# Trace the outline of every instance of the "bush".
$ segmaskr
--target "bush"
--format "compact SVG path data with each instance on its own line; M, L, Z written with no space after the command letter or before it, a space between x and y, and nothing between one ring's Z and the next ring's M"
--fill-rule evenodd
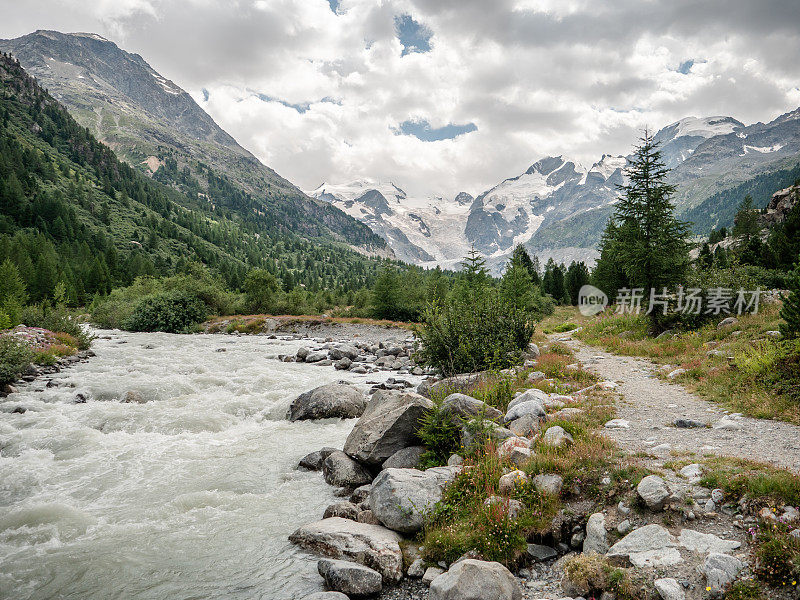
M731 586L726 592L724 596L724 600L766 600L761 587L756 581L741 580L734 583Z
M734 355L734 363L737 369L745 375L752 378L762 375L773 369L781 355L781 350L778 344L767 342L759 342L747 347Z
M0 384L10 383L17 379L33 359L33 351L23 342L18 340L12 336L0 336Z
M87 332L76 316L63 308L49 308L34 305L26 307L21 314L22 323L30 327L39 327L57 333L64 333L69 335L79 350L85 350L90 347L93 336Z
M800 541L790 534L791 527L783 523L767 522L761 524L756 535L756 547L754 551L755 561L753 572L759 579L770 585L775 586L795 585L800 579Z
M172 292L154 295L141 300L125 323L125 328L131 331L143 331L147 332L158 331L173 333L185 333L190 331L197 325L205 320L207 316L207 308L205 303L198 297L185 292Z
M441 401L436 401L433 409L426 411L420 421L417 434L426 449L420 459L420 464L423 469L445 465L452 454L458 452L460 445L460 430L457 424L453 420L451 414L441 409Z
M505 302L495 291L489 290L481 295L466 300L455 297L445 300L434 301L423 312L421 325L414 330L422 344L415 358L419 364L432 366L445 375L506 368L521 362L522 353L526 350L534 331L532 315Z
M11 327L11 321L10 316L6 313L0 310L0 330L7 329Z

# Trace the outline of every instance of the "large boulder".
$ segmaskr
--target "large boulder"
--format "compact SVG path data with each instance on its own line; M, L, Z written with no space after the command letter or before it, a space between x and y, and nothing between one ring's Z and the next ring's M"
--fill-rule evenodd
M408 534L415 533L423 527L425 516L441 498L444 486L455 478L460 471L460 467L438 467L424 471L413 469L398 469L390 468L382 471L372 483L369 499L371 510L381 523L393 530Z
M662 478L656 475L650 475L643 478L637 486L637 492L642 501L652 510L657 511L662 510L670 496L670 492Z
M516 420L525 416L530 415L539 418L546 418L546 411L542 403L537 400L529 400L524 402L516 404L513 407L509 408L505 416L504 421L506 423Z
M744 564L738 558L722 553L710 553L706 558L700 570L704 573L707 581L707 587L711 593L712 597L717 597L721 596L729 585L735 580L739 573L744 568Z
M399 534L380 526L353 521L337 517L334 517L308 524L296 530L289 538L291 542L305 549L334 558L354 561L377 571L382 575L384 582L395 582L401 580L403 564L402 554L399 543L403 539Z
M607 540L607 534L605 524L605 517L603 513L594 513L589 517L586 527L586 537L583 544L583 554L598 554L603 555L608 551L609 547Z
M347 438L344 447L346 453L360 462L370 465L378 465L390 457L400 449L417 444L418 440L416 433L420 419L427 410L431 410L434 406L432 401L418 394L394 390L379 390L373 396L366 409Z
M325 592L317 592L310 595L304 597L303 600L349 600L347 596L340 592L330 591Z
M363 598L377 595L382 589L382 577L380 573L368 567L353 562L333 559L323 559L317 562L318 571L325 581L326 585L329 589L343 593L352 598Z
M429 592L429 600L522 600L522 592L519 582L508 569L499 563L469 559L465 559L456 563L446 572L438 576L432 581Z
M366 401L362 393L350 385L333 383L320 386L302 394L292 402L289 411L289 419L293 421L309 419L338 418L356 418L362 415L366 406Z
M510 401L507 408L510 409L520 404L531 401L536 401L544 406L549 399L549 395L545 392L536 388L533 388L526 390L518 395Z
M418 467L421 456L427 450L422 446L409 446L396 452L383 463L382 469L394 468L405 469L412 469Z
M649 567L674 565L682 561L675 538L668 530L657 524L650 524L634 530L611 547L606 554L607 558L614 564L621 566Z
M458 421L466 421L481 415L488 419L493 420L500 419L503 415L499 410L473 397L460 393L453 393L446 397L441 406L442 410L446 411Z
M558 447L567 446L573 443L573 439L571 435L564 430L561 426L555 425L546 430L542 438L542 443L543 443L552 447Z
M324 460L333 452L337 450L335 448L325 447L320 450L309 453L301 459L298 466L310 470L317 471L321 470Z
M359 356L359 350L355 346L348 344L342 344L333 348L329 352L329 357L334 360L339 360L343 358L346 358L352 361Z
M333 452L323 461L322 470L325 481L330 485L339 487L354 488L370 483L372 479L370 472L363 466L358 463L343 452L338 450Z

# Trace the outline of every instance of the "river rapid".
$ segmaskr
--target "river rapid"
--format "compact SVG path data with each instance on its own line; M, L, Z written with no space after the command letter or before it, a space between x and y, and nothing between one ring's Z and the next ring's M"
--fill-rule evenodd
M366 381L382 380L393 373L358 375L300 363L283 363L268 356L292 352L308 342L271 340L263 336L136 334L116 332L92 345L97 356L51 377L60 385L46 388L46 378L26 385L0 405L0 599L91 598L191 599L232 598L296 599L322 589L315 558L292 547L286 537L301 524L321 518L324 508L336 499L319 474L295 470L301 456L325 446L341 447L354 422L335 420L290 423L285 418L289 403L299 394L321 384L345 379L367 388ZM144 405L119 402L128 390L139 392L147 401ZM74 402L79 391L88 397L87 403ZM22 414L10 412L17 407L28 409Z

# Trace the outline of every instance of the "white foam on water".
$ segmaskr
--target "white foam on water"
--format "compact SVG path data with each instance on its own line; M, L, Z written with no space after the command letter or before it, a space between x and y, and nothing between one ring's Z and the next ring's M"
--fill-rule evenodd
M336 499L319 474L295 470L300 457L323 446L341 447L354 422L337 420L290 423L284 418L289 404L298 394L324 383L345 379L366 386L366 380L382 379L391 374L361 376L322 367L268 360L267 354L293 353L302 343L256 336L235 338L217 335L114 334L111 339L95 341L96 357L55 376L63 385L44 389L40 380L5 399L7 406L25 406L25 414L0 413L0 598L245 598L294 599L322 589L315 558L292 547L286 538L298 526L321 517L325 507ZM144 404L120 403L126 391L136 391L149 401ZM73 403L78 391L89 396L86 404Z

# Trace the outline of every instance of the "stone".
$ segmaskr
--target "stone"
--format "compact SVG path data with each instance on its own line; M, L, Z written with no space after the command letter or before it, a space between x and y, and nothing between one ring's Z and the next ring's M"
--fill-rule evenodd
M650 510L659 511L663 509L670 495L670 493L663 479L656 475L650 475L643 478L637 487L637 493Z
M412 562L407 571L408 578L409 577L418 579L422 578L426 570L424 564L424 560L421 558L417 558Z
M418 440L416 433L420 419L426 411L433 409L434 405L432 401L418 394L395 390L379 390L373 395L364 412L357 422L348 436L343 451L360 462L369 465L379 465L400 449L417 444Z
M360 511L356 520L360 523L364 523L376 525L381 525L380 521L377 518L371 510L367 509L368 510L362 510Z
M685 478L691 483L698 483L702 478L702 465L695 463L693 463L682 468L679 472L681 476Z
M541 474L535 476L532 481L535 489L540 492L550 494L555 496L559 495L563 486L563 479L560 475L554 474Z
M743 426L740 422L729 416L724 416L716 422L712 424L712 428L718 430L724 430L731 431L742 430Z
M543 404L537 400L529 400L529 401L518 403L508 410L504 418L504 422L508 423L524 416L529 415L540 418L545 418L547 414Z
M289 411L289 419L293 421L311 419L338 418L356 418L362 415L366 406L365 398L359 390L350 385L333 383L320 386L302 394L292 402Z
M619 419L613 419L605 423L604 427L610 429L628 429L630 426L630 422L627 420L617 418Z
M326 352L322 351L312 351L314 352L309 352L306 356L304 360L307 363L317 363L326 360L328 356Z
M318 592L304 597L303 600L349 600L347 596L340 592L329 591L327 592Z
M719 553L710 553L706 558L700 569L705 576L709 590L713 596L721 596L729 585L735 580L739 573L744 568L744 564L739 559L727 554Z
M442 403L441 409L449 413L458 423L483 415L485 419L494 420L499 419L503 414L499 410L485 403L470 396L460 393L453 393L446 397Z
M409 446L396 452L383 463L382 469L393 468L415 468L419 466L419 462L422 455L426 450L423 446Z
M127 391L124 396L122 402L125 403L134 403L143 404L147 402L147 401L140 392L136 391Z
M350 496L350 502L355 504L359 504L367 500L368 500L371 489L371 484L366 484L355 488Z
M348 344L342 344L332 348L329 352L329 357L334 360L339 360L346 358L352 361L359 356L359 350L355 346Z
M505 458L509 456L513 450L517 448L530 449L531 445L531 441L521 437L512 437L503 441L498 448L498 453L501 458Z
M554 559L558 557L558 552L553 548L549 546L538 544L527 544L527 554L531 561L535 563Z
M545 402L549 400L549 394L537 388L530 388L516 395L509 403L506 409L510 409L520 404L531 401L536 401L544 406Z
M352 362L349 358L345 357L334 362L334 368L337 370L348 370L352 366Z
M542 422L540 418L531 414L528 414L512 421L507 424L508 429L515 435L519 437L528 437L537 434L541 428Z
M679 418L674 421L674 426L677 428L703 428L707 425L703 422L689 419L685 418Z
M711 497L710 495L711 500L718 504L723 502L724 498L724 492L721 488L716 488L711 491Z
M670 379L674 379L686 373L688 371L685 369L681 368L677 368L667 374L667 378Z
M685 600L685 593L683 588L677 580L673 578L663 578L654 580L654 585L658 593L662 600Z
M460 471L461 467L438 467L422 471L415 469L400 469L390 468L382 471L373 482L369 499L371 510L381 523L393 530L408 534L415 533L423 527L425 516L440 499L445 485L453 480Z
M686 549L700 554L715 553L728 553L741 547L741 542L733 540L725 540L713 534L708 533L704 533L689 529L682 529L678 538L678 543Z
M295 356L297 361L300 362L304 362L310 351L308 348L304 347L300 347L297 351Z
M444 396L458 392L466 392L475 384L479 382L483 376L482 372L458 375L435 382L423 381L417 388L418 393L429 398L433 396Z
M456 563L446 572L435 578L430 585L429 600L522 600L522 591L518 581L508 569L499 563L470 559L465 559Z
M301 459L298 466L309 470L316 471L321 470L324 460L333 452L337 450L335 448L325 447L318 451L315 451L308 454Z
M518 485L523 485L528 481L528 477L523 471L515 470L500 477L499 479L498 488L501 493L508 493L514 490Z
M447 462L447 466L458 466L463 465L464 461L463 457L457 454L454 454L449 457Z
M632 528L632 525L629 519L624 519L618 523L616 528L618 533L623 536L630 532Z
M783 513L781 518L784 522L789 523L794 523L800 519L800 511L793 507L788 505L783 508Z
M544 373L540 371L533 371L528 375L527 380L528 382L533 383L540 380L544 379L546 377Z
M630 508L625 505L623 501L620 501L617 506L617 510L620 514L625 515L626 515L630 514L631 510Z
M591 515L587 521L586 528L586 537L583 544L583 554L598 554L603 555L608 551L609 547L605 523L605 514L597 512Z
M375 595L381 591L383 584L381 574L370 568L350 561L331 559L321 559L317 564L318 571L325 581L326 585L329 589L343 593L352 598L363 598Z
M422 577L422 583L425 585L430 586L434 579L444 573L445 569L439 567L431 566L426 569Z
M606 555L610 562L618 566L652 567L659 566L670 566L682 561L674 536L665 528L656 524L650 524L634 530L611 547Z
M540 350L537 344L533 343L529 343L527 354L532 358L538 358L541 354Z
M351 458L343 452L338 450L333 452L323 461L322 470L325 481L330 485L338 487L355 488L372 482L372 476L366 468Z
M502 441L512 437L516 437L513 432L490 421L484 421L481 428L476 427L477 423L472 421L463 426L461 430L461 436L462 446L467 449L471 449L476 444L484 441L487 439L493 439L498 441Z
M561 420L570 421L575 417L579 415L584 413L584 410L579 408L573 407L567 407L549 415L549 419L554 420Z
M560 447L572 444L574 441L571 435L564 430L561 426L556 425L548 428L545 432L542 438L542 442L547 445L554 447Z
M497 505L503 505L503 512L508 515L508 518L516 521L524 509L524 505L519 501L515 499L511 499L500 496L491 496L484 501L484 506L489 507Z
M399 534L380 526L361 523L337 517L333 517L302 526L288 537L291 542L307 550L319 553L333 558L351 560L375 570L382 575L384 582L397 582L402 576L402 554L399 543L403 539Z
M728 326L732 326L738 324L738 319L734 317L727 317L718 323L717 328L720 329Z
M354 503L345 501L335 503L328 506L323 514L323 518L338 517L354 520L358 520L358 516L361 510Z

